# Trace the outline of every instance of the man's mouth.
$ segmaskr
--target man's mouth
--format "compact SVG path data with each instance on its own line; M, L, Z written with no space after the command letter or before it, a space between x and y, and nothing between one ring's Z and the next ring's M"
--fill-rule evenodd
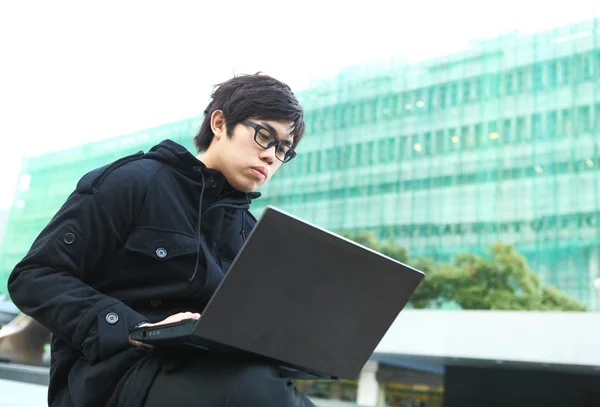
M266 179L268 173L266 169L263 167L253 167L251 168L254 174L263 179Z

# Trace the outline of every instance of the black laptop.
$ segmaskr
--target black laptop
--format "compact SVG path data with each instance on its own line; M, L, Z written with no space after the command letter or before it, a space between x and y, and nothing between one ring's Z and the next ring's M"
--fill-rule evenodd
M187 320L167 325L137 328L131 332L132 339L156 346L202 349L213 352L237 352L258 357L273 362L299 377L355 379L383 337L424 277L421 272L342 237L306 222L273 207L269 206L265 210L213 296L198 320Z

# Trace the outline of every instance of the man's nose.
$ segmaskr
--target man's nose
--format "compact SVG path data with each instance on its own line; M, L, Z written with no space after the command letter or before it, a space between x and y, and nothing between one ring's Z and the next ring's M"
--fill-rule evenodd
M263 150L260 155L261 159L266 161L270 163L274 162L275 158L276 145L271 147Z

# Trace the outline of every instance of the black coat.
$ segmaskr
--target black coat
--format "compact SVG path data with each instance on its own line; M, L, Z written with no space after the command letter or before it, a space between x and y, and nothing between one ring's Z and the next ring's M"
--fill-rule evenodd
M10 275L8 287L12 300L23 312L33 317L53 333L49 403L81 407L110 405L109 398L129 399L128 405L136 405L159 368L146 360L148 349L134 347L128 343L128 331L142 321L156 322L176 313L186 311L201 313L256 221L248 210L251 200L261 194L246 194L233 189L219 172L207 168L183 147L167 139L145 153L129 156L86 174L63 206L35 241L31 249ZM123 384L134 371L143 372L137 376L135 387ZM117 394L132 391L137 394Z

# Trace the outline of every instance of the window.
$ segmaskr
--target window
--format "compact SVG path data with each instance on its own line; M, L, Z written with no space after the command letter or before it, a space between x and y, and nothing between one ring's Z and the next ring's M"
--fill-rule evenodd
M400 146L400 157L403 158L408 158L411 156L412 152L412 148L411 141L410 137L406 136L407 135L402 135L400 139L399 148Z
M473 99L477 101L482 100L483 98L483 91L482 80L481 78L478 78L474 79L474 94Z
M444 143L445 140L444 135L444 130L440 130L435 133L434 152L436 154L442 154L445 152Z
M489 94L491 98L497 98L500 96L501 84L500 85L501 78L499 74L494 74L489 76Z
M512 120L510 119L505 119L503 123L502 136L502 137L506 142L510 142L514 141L514 133L512 127Z
M372 101L365 101L363 107L364 117L364 121L368 123L373 122L374 120L374 102Z
M347 126L347 124L345 120L345 116L346 106L345 104L343 105L339 105L335 106L334 111L334 128L343 128Z
M553 61L548 64L548 68L547 73L548 71L547 79L549 87L555 87L557 83L557 66L556 62Z
M357 149L357 145L347 145L346 148L345 157L346 165L349 169L350 168L356 167L358 162L357 158L358 154Z
M571 137L572 135L572 116L570 110L566 109L564 109L561 114L561 120L562 132L561 132L564 137Z
M422 87L415 92L414 109L418 111L422 109L424 104L425 92L425 91Z
M322 150L318 150L316 153L316 171L320 172L321 171L323 170L324 156L324 154Z
M395 117L402 117L404 112L404 107L402 94L397 94L395 98L395 102L396 110L395 108L396 113Z
M526 86L525 83L525 69L518 69L517 72L517 92L522 92L524 91Z
M582 56L583 59L582 63L583 61L582 71L583 69L582 76L584 81L587 81L591 79L591 64L590 57L586 55Z
M513 91L513 72L511 71L512 72L507 72L504 77L504 93L507 95L511 95Z
M353 113L353 106L349 104L347 104L343 106L343 110L341 122L341 128L346 128L352 126L354 120Z
M316 152L311 152L307 154L308 170L309 174L317 171L317 156Z
M463 126L461 127L461 131L460 140L461 148L466 149L471 149L473 146L472 136L470 132L470 127L468 126Z
M454 151L458 150L460 138L459 137L456 133L456 129L454 128L450 128L448 132L450 143L450 144L452 151Z
M386 95L382 100L382 108L381 106L382 111L381 113L384 118L388 118L392 116L395 109L395 108L394 104L395 100L391 95Z
M342 163L340 159L341 155L340 152L340 148L333 148L328 150L328 161L327 165L330 170L336 170L342 168Z
M349 122L353 125L359 125L361 122L361 109L359 104L357 103L356 103L351 106L351 122Z
M422 141L421 143L421 138L418 134L414 134L410 137L412 149L411 147L412 158L413 157L418 157L422 156L423 152Z
M583 106L578 108L578 114L577 120L578 128L578 134L589 134L591 130L590 125L590 111L589 106Z
M579 83L582 80L583 76L583 60L582 55L575 55L572 59L571 75L575 83Z
M543 68L543 64L539 63L535 63L533 67L532 72L532 80L533 88L536 89L542 89L544 86Z
M383 97L379 97L374 100L375 108L375 120L378 121L385 120L385 119L389 113L389 110L384 109L384 99Z
M438 106L442 107L440 108L445 108L446 106L446 87L445 85L441 85L439 88L438 99Z
M307 165L306 158L307 158L306 154L298 154L295 159L291 164L297 172L301 173L305 173L307 172L306 165Z
M314 112L313 121L313 132L316 133L322 131L323 126L322 119L323 121L323 116L321 111L319 110Z
M469 102L471 98L471 84L469 80L465 80L467 81L464 81L462 87L463 93L462 98L462 102L465 103Z
M534 138L538 139L543 138L542 127L541 115L539 114L534 114L532 117L531 130L532 138Z
M456 106L457 104L457 92L458 92L457 88L457 84L458 83L454 82L449 85L450 87L449 95L450 101L449 100L450 106Z
M527 134L526 119L525 117L517 117L516 124L516 130L515 139L518 140L524 140L529 138Z
M373 152L374 148L374 142L371 141L363 144L363 153L361 157L360 158L360 165L369 165L373 163L374 161Z
M560 66L561 70L560 75L560 81L561 85L565 85L569 83L570 79L570 60L567 58L563 58L561 61Z
M378 145L379 161L382 163L387 163L391 161L392 153L393 151L388 148L388 140L386 139L381 139L383 140L379 140Z
M556 111L552 111L547 114L547 131L548 137L553 139L556 138L557 126L557 116Z
M427 131L424 135L422 146L423 150L424 155L431 155L432 153L432 133Z
M333 109L329 108L328 108L324 110L324 119L323 121L325 130L329 130L333 128L334 126L334 122Z
M428 111L431 111L434 107L434 102L435 92L433 87L432 87L427 90L427 107Z
M474 132L474 138L473 136L474 142L474 147L477 148L479 147L481 143L482 137L486 137L485 136L483 132L483 127L481 123L479 123L475 125Z
M499 138L498 127L498 122L495 120L488 122L488 135L487 139L490 141L497 142Z
M414 113L415 107L415 95L411 92L405 94L404 101L404 114L407 115L411 115Z
M388 139L387 140L387 146L386 148L388 152L389 156L389 161L394 161L398 159L398 157L396 153L396 139L394 138L390 138Z
M354 166L356 166L363 165L364 149L363 150L364 144L365 143L359 143L354 146L354 161L355 159Z

